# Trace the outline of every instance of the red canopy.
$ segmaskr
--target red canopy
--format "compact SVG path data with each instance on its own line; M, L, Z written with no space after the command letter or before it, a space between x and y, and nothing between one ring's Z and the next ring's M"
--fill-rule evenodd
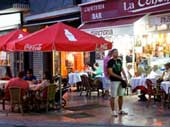
M15 30L4 35L0 36L0 50L6 50L6 45L10 42L15 40L20 39L29 34L26 32L22 32L24 31L17 29L19 30Z
M50 51L54 50L59 51L85 51L104 50L111 49L112 47L112 43L109 42L104 40L104 39L99 38L84 32L77 29L69 26L62 23L58 23L31 34L19 40L16 40L11 43L8 43L7 48L8 51Z

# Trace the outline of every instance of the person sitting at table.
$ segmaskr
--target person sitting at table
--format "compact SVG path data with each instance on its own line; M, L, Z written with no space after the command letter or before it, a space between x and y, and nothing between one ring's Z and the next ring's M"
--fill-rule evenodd
M93 75L94 75L94 79L93 84L96 85L100 90L101 88L103 93L104 91L103 90L103 86L102 79L103 73L102 69L99 65L98 63L95 63L93 67L94 67L95 71L92 71Z
M161 78L158 79L157 82L160 83L163 81L170 81L170 63L167 63L163 66L165 66L165 70L162 75Z
M23 81L24 73L23 71L22 71L18 73L18 77L13 78L9 80L9 81L5 86L5 99L9 99L10 98L9 89L11 87L18 87L22 89L24 91L28 91L29 89L29 83L24 80ZM23 97L25 92L22 92L23 96L22 94Z
M88 75L90 78L92 75L92 68L89 64L85 64L84 70Z
M33 88L32 89L32 90L37 91L37 90L41 90L50 85L53 81L52 82L52 77L50 73L49 72L45 72L43 76L43 78L42 82L38 84Z
M93 66L95 70L96 71L92 71L92 72L94 76L94 78L99 78L103 76L103 72L101 67L100 67L98 63L95 63Z
M26 77L25 75L23 79L24 79L24 80L33 82L35 85L37 81L37 79L33 74L33 70L32 69L28 69L26 73Z
M158 70L158 66L156 65L155 64L152 68L151 72L148 74L147 78L150 78L159 79L161 76L160 72Z
M165 70L162 75L162 80L165 81L170 81L170 63L166 63L168 64L165 64Z

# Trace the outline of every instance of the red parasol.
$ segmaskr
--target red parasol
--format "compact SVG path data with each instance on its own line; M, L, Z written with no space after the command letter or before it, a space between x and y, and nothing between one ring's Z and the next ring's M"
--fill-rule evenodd
M12 43L8 43L7 48L8 51L53 51L51 50L60 51L72 51L76 52L81 51L87 51L104 50L111 49L113 44L105 40L89 34L72 27L64 24L62 23L58 23L31 34L21 39L13 41Z
M6 46L9 42L20 39L29 34L26 32L21 31L23 30L17 29L19 30L15 30L4 35L0 36L0 50L6 51L4 50L6 50Z

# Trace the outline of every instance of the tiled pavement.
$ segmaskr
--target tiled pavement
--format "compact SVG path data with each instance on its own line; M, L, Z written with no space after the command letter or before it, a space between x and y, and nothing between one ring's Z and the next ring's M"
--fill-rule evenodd
M20 113L10 113L7 117L5 112L1 112L0 115L0 127L55 127L103 127L108 127L113 126L117 127L128 126L170 126L170 111L168 108L164 108L159 104L152 103L149 108L146 106L146 102L138 102L136 96L126 96L125 99L124 108L128 113L128 115L124 116L120 116L116 118L112 116L111 117L110 111L109 104L108 100L103 99L102 97L98 97L95 95L90 98L83 96L80 97L78 94L74 93L70 93L69 95L68 106L61 112L55 111L51 111L47 113L43 112L44 113L25 113L23 117Z

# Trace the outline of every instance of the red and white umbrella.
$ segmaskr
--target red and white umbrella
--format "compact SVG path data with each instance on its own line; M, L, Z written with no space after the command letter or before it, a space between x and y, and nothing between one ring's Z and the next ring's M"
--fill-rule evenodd
M6 51L6 46L8 43L13 41L16 40L20 39L24 37L30 33L26 32L25 32L19 29L17 30L15 30L4 35L0 36L0 50Z
M23 38L18 40L14 40L13 42L7 44L7 50L10 51L53 51L51 50L60 51L75 51L73 52L86 51L104 50L111 49L112 47L112 43L105 40L89 34L67 25L66 25L62 23L57 23L46 28L42 29Z

